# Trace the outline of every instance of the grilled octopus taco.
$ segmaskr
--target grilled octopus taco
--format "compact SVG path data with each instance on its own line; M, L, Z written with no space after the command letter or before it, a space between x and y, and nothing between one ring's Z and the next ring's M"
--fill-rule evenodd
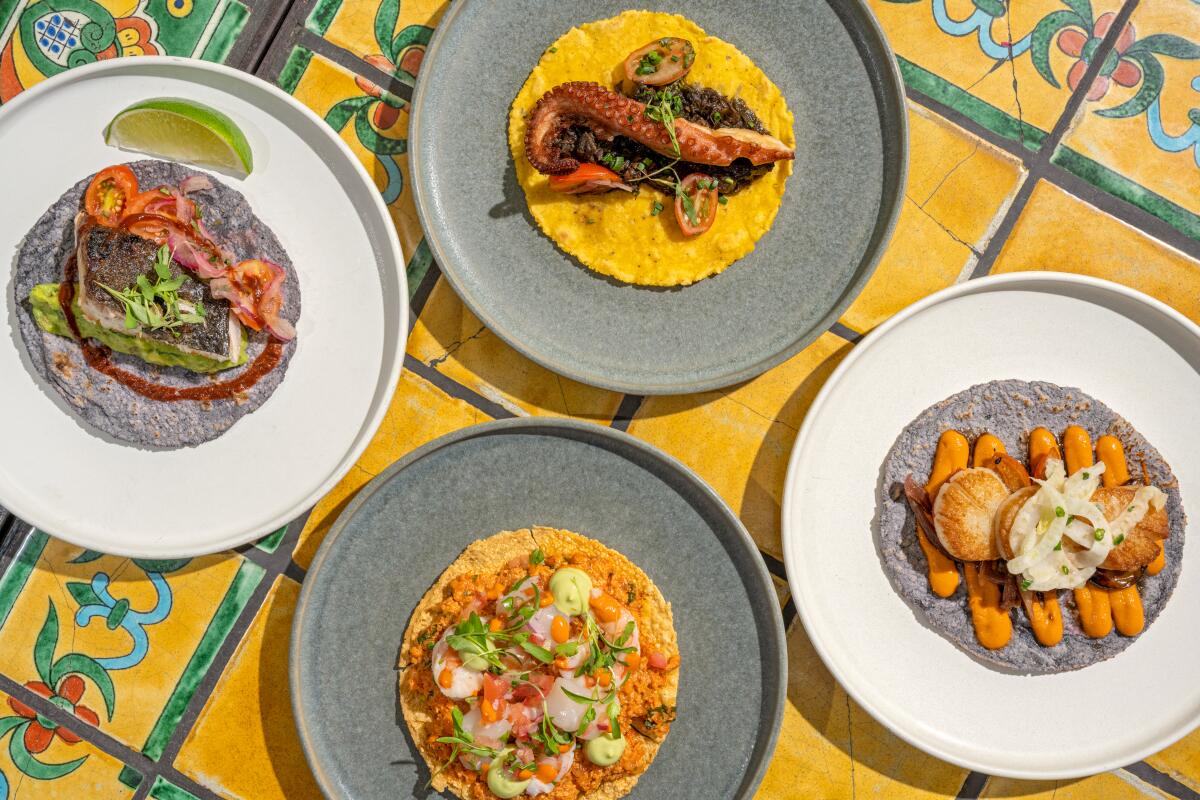
M509 118L509 144L530 211L544 233L589 268L625 282L659 286L686 285L718 273L749 252L770 227L780 205L794 155L793 119L778 88L742 52L679 15L629 10L616 17L575 27L548 47L514 101Z
M1004 380L974 386L929 408L905 428L885 460L879 513L879 557L894 587L933 629L981 661L1017 672L1047 674L1085 667L1120 653L1156 620L1174 590L1181 568L1186 520L1176 478L1159 452L1126 420L1081 390L1043 382Z
M202 443L218 436L265 401L281 381L296 347L294 326L301 312L297 273L276 237L255 215L243 195L212 177L175 163L147 160L107 168L69 188L39 219L20 245L13 285L20 329L32 366L83 421L118 440L142 446L171 448Z
M416 607L403 640L399 693L404 717L414 742L431 770L431 786L469 800L545 795L556 800L613 800L628 793L653 760L673 721L680 663L670 605L644 573L622 555L589 538L568 531L537 527L498 534L472 544L450 565Z

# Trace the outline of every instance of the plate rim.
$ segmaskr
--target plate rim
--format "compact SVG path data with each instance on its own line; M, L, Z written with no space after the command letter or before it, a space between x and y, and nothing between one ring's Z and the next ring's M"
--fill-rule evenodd
M884 129L880 132L884 143L884 185L868 244L854 277L828 311L802 336L746 365L687 380L660 383L640 382L584 370L571 363L558 362L523 342L519 332L501 326L480 297L468 292L431 221L436 216L429 207L427 194L432 194L422 156L425 89L431 82L429 65L435 62L445 38L465 6L474 6L477 0L461 0L446 11L427 46L423 68L417 79L411 100L409 135L409 161L414 203L426 242L445 277L464 304L487 328L524 356L555 373L598 388L629 394L652 395L678 395L719 389L754 378L799 353L835 324L859 295L875 271L894 234L905 198L909 161L909 135L904 86L897 58L878 20L864 0L825 0L833 12L843 23L867 72L883 80L872 80ZM897 147L896 164L889 164L886 155L889 130ZM890 169L896 169L895 183L889 203L887 181ZM863 24L852 31L845 20L856 16ZM869 59L863 49L874 50L875 60Z
M566 418L526 418L518 417L476 424L443 435L406 454L362 487L330 528L306 573L296 605L290 630L288 657L289 694L296 728L306 760L318 785L327 798L351 798L318 760L309 715L304 713L304 701L301 695L301 665L305 643L305 621L321 569L361 507L403 470L434 453L468 440L500 435L548 433L580 442L579 432L589 437L598 437L641 452L681 477L714 506L737 534L737 541L755 556L752 560L756 587L774 610L769 629L756 625L760 635L771 637L776 645L774 665L779 677L773 705L774 720L766 734L760 727L758 752L752 755L745 772L750 781L743 781L736 799L741 800L752 797L764 778L775 752L782 726L788 686L787 646L782 615L766 565L756 544L745 527L723 498L689 467L658 448L618 429Z
M1200 343L1200 326L1169 305L1147 294L1115 282L1087 275L1055 271L1030 271L991 275L962 282L938 291L903 309L871 331L834 370L812 403L789 455L782 506L782 536L785 569L799 618L811 643L826 667L846 692L880 724L909 744L930 755L960 767L994 776L1027 780L1062 780L1086 777L1135 763L1166 748L1200 726L1200 704L1184 726L1120 757L1062 770L1011 769L956 754L924 740L918 728L907 729L864 698L858 686L844 682L820 635L814 632L816 616L803 583L796 576L801 575L799 545L792 532L798 527L796 508L802 504L799 468L800 456L833 389L854 366L859 358L893 329L930 308L964 296L994 292L1011 284L1010 292L1024 285L1045 286L1066 284L1110 293L1141 304L1173 321Z
M385 248L380 254L395 262L398 294L393 300L399 310L395 325L387 325L386 312L383 326L384 350L380 365L380 381L386 380L392 388L372 414L365 417L356 438L325 481L313 491L270 520L264 526L209 542L199 549L169 542L145 543L147 550L105 544L101 549L108 554L126 557L174 558L197 557L245 545L299 518L334 487L357 462L383 421L400 378L405 350L404 346L410 313L407 297L406 259L395 227L379 192L364 167L345 142L310 109L280 88L253 74L223 64L178 56L153 55L98 61L59 73L22 92L0 109L0 114L13 113L63 85L93 78L97 73L131 71L164 67L170 71L214 73L267 93L306 116L325 139L334 144L355 175L369 191L377 221L385 232L384 241L373 243ZM22 495L3 498L4 506L19 519L73 545L90 548L94 543L72 531L61 532L41 523L47 521L27 505ZM386 347L389 340L397 343L391 363L387 363ZM385 309L389 298L382 293Z

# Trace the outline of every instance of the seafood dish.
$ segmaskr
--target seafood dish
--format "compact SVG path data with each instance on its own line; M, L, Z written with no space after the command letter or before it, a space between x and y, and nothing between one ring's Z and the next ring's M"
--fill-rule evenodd
M296 348L296 325L300 312L300 292L295 268L274 234L255 215L243 195L211 176L172 162L145 160L108 167L70 187L39 219L20 244L14 282L20 330L32 368L59 394L70 411L92 428L122 442L155 449L194 446L219 436L242 417L260 407L279 385Z
M1083 391L1046 382L1003 380L973 386L927 409L903 430L884 462L878 522L880 560L894 588L933 629L983 663L1018 673L1047 674L1086 667L1120 653L1156 620L1173 593L1181 569L1186 519L1176 479L1165 459L1129 422Z
M744 53L679 15L628 10L615 17L576 26L549 46L514 100L509 117L509 145L531 215L546 235L590 270L627 283L658 286L687 285L718 273L751 251L776 217L795 155L792 116L779 89Z
M402 712L413 741L430 769L432 788L469 800L547 795L557 800L614 800L627 794L652 762L674 719L680 665L671 607L647 575L624 556L591 539L570 531L538 527L502 532L472 543L446 570L418 604L405 632L401 653L399 691Z

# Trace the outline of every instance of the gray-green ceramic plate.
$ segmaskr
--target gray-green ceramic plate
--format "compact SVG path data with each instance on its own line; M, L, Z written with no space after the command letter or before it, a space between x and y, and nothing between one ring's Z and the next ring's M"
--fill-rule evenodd
M461 0L449 8L426 53L413 100L410 151L414 195L431 251L460 296L489 328L527 356L554 371L597 386L638 394L686 393L724 386L755 376L799 351L834 323L867 281L890 234L904 195L907 139L902 83L886 40L862 0L690 0L686 3L536 0L518 4ZM795 117L796 161L776 222L753 252L717 276L682 289L663 290L620 284L590 271L557 248L534 224L516 179L506 137L509 107L546 46L576 24L611 17L631 7L680 13L742 50L780 87Z
M292 700L300 736L317 781L328 797L365 800L424 795L429 773L410 740L399 710L396 667L402 637L413 609L430 586L469 543L497 532L538 524L578 531L622 552L647 573L672 604L680 648L679 720L629 798L750 798L767 767L781 722L786 683L784 632L776 595L757 549L733 513L694 473L654 448L612 429L571 421L510 420L477 426L442 437L397 462L363 489L330 531L306 578L294 620L290 667Z

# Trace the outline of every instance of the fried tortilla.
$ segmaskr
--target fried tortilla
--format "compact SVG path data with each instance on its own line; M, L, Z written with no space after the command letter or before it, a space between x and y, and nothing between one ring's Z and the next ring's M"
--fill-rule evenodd
M653 286L687 285L716 274L753 250L756 243L769 229L779 209L792 162L786 159L721 205L712 229L690 240L679 231L669 197L648 187L634 194L618 191L586 195L564 195L549 188L549 178L535 170L525 156L526 117L540 98L553 87L572 81L591 81L612 87L628 54L658 37L680 37L692 41L697 56L686 81L744 101L770 133L794 149L793 118L780 91L754 63L734 46L709 34L682 16L644 11L626 11L618 16L575 27L549 46L513 102L509 120L509 141L517 175L532 215L543 232L590 269L625 282ZM663 209L654 214L657 201Z
M1000 438L1008 452L1025 464L1030 432L1043 426L1059 437L1069 425L1081 426L1095 440L1110 433L1121 441L1133 475L1140 477L1143 462L1150 482L1167 494L1166 512L1170 530L1165 546L1165 567L1156 575L1145 575L1138 584L1146 620L1143 633L1153 624L1170 598L1181 572L1186 520L1177 480L1163 457L1131 424L1101 402L1078 389L1045 382L1002 380L973 386L925 410L901 432L884 461L878 499L876 540L881 564L895 590L926 625L982 663L1016 674L1050 674L1083 668L1118 655L1136 640L1114 631L1102 638L1091 638L1082 631L1071 591L1057 592L1063 618L1062 642L1049 648L1038 644L1022 607L1012 610L1013 632L1010 643L993 651L978 644L963 581L952 596L943 599L930 591L926 558L919 545L913 516L901 493L893 490L910 474L922 485L929 474L940 434L947 429L959 430L972 443L984 432Z
M78 341L39 328L30 298L35 286L59 283L63 278L64 263L77 244L75 223L83 195L93 176L87 176L67 191L42 215L20 244L11 290L15 296L19 328L33 369L56 392L85 426L131 445L157 449L195 446L220 436L245 415L257 410L281 383L297 345L295 339L284 345L281 362L248 390L224 401L154 401L87 366ZM294 324L300 316L301 300L298 276L290 258L272 231L256 216L243 195L206 172L213 187L192 193L212 234L239 259L266 258L283 267L287 274L281 316ZM134 355L114 351L111 361L123 370L164 386L196 387L237 378L267 346L268 334L248 330L233 336L224 304L210 303L213 312L204 331L195 333L195 341L183 337L178 345L241 365L206 375L177 366L154 365ZM98 246L105 259L90 265L102 279L123 283L133 274L127 261L136 255L145 260L154 248L150 242L87 226L82 251L90 260ZM164 161L144 160L128 164L143 187L180 184L186 177L202 173L195 168ZM102 292L89 291L89 271L83 271L85 286L77 301L112 305L112 299ZM202 289L188 282L180 292L185 297ZM130 241L108 241L122 235ZM96 236L109 238L97 243Z
M537 549L545 556L544 564L528 569L548 575L558 566L576 566L591 575L595 587L620 595L637 620L643 651L649 646L666 653L679 653L670 605L647 575L624 556L594 540L566 530L538 527L502 532L471 544L444 572L416 606L403 637L399 682L400 704L410 735L432 773L431 786L439 792L449 790L465 800L483 800L494 797L479 774L456 762L441 771L452 748L435 740L446 734L454 701L442 695L432 681L431 650L448 626L457 623L475 590L511 573ZM632 672L621 693L620 723L629 744L619 762L609 767L595 767L579 752L574 764L550 795L557 800L614 800L628 793L653 760L662 742L641 733L641 724L630 721L645 717L648 710L676 706L679 669L662 671L643 668Z

